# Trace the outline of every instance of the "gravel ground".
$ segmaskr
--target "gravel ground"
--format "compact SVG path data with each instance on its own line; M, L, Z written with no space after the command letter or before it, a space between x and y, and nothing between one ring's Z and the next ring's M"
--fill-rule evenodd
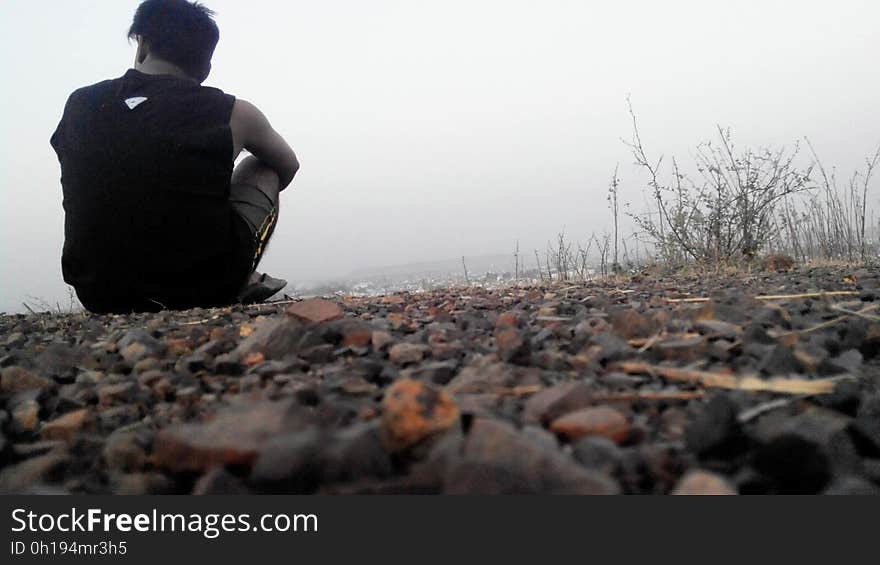
M666 494L879 493L880 482L880 270L817 268L726 276L639 276L611 281L493 289L463 288L380 297L319 299L217 309L118 316L0 315L0 491L21 493L489 493Z

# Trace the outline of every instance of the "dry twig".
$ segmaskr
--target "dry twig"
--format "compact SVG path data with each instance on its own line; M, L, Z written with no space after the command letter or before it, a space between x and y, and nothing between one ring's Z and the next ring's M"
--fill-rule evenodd
M794 294L766 295L753 297L757 300L778 300L793 299L832 296L845 296L858 295L858 291L820 291L822 292L817 292Z
M827 394L833 392L837 379L816 379L812 380L781 378L762 379L754 375L745 375L737 376L696 370L659 366L641 362L621 362L614 365L614 368L626 373L645 374L661 377L670 380L688 382L704 386L736 390L761 391L791 394Z

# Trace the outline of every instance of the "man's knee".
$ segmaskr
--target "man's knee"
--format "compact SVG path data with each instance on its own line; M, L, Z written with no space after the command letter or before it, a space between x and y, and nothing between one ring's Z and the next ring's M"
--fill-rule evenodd
M278 174L254 156L251 155L242 160L234 169L232 177L232 183L238 183L256 186L259 188L273 200L277 201L278 195L280 188L280 180Z

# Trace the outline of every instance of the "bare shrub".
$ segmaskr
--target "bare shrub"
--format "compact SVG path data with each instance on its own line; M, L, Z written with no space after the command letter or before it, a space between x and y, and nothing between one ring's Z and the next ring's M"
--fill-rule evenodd
M636 164L646 170L650 177L648 183L656 209L647 213L631 215L637 226L654 246L663 261L674 264L689 262L716 264L744 258L751 259L775 237L777 207L788 197L812 189L812 164L802 169L796 162L799 151L798 144L791 150L766 148L737 150L729 129L717 128L718 139L697 145L693 163L699 177L695 180L682 171L676 159L671 159L670 182L664 183L660 179L663 156L654 161L649 159L641 139L631 102L626 100L633 123L632 141L623 141L631 150Z
M841 260L851 262L866 262L872 258L876 258L880 244L877 239L878 232L868 217L869 189L873 174L880 161L880 147L865 162L864 170L856 170L842 187L838 182L837 171L833 168L829 170L824 166L812 144L807 140L820 177L820 189L807 200L802 201L786 198L777 218L778 228L778 240L771 243L778 249L803 260Z

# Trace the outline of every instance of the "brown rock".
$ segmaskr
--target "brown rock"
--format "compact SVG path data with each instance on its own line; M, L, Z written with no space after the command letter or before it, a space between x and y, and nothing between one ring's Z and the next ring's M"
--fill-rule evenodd
M372 331L371 341L372 345L375 350L380 351L386 347L394 342L394 337L388 332L380 330Z
M185 339L169 339L164 342L168 353L170 356L179 357L191 353L192 348L195 346L194 342L190 339Z
M358 330L348 333L343 336L343 345L350 347L364 347L371 344L373 339L373 332L369 329L361 329L363 330Z
M550 427L552 431L563 436L572 441L587 435L603 435L619 444L629 438L631 427L626 417L615 409L605 406L596 406L582 409L568 414L553 421Z
M430 382L439 385L445 385L450 382L455 375L458 367L457 363L453 361L435 361L420 364L412 368L402 370L400 374L401 377Z
M502 329L495 332L495 341L498 348L499 356L505 361L522 364L526 364L529 362L531 349L528 339L518 331L514 329Z
M285 317L283 318L268 319L261 323L253 333L238 345L235 351L244 365L257 364L266 359L279 359L296 352L299 342L303 335L305 325L296 317ZM254 363L249 363L255 360L257 353L264 358Z
M89 409L84 408L66 414L44 424L41 429L41 437L45 440L61 440L69 442L74 438L76 434L88 426L91 421L91 413Z
M39 414L40 406L35 399L29 399L20 403L11 410L12 428L15 433L26 433L35 431L39 420Z
M548 441L537 441L528 434L516 430L508 423L486 418L476 418L466 435L450 433L443 438L417 473L438 481L444 494L616 494L620 489L614 481L599 473L583 468Z
M700 470L695 470L689 472L680 479L672 493L675 495L734 495L738 494L735 488L723 477L711 472Z
M287 314L293 317L309 322L324 322L342 318L344 314L341 308L335 303L319 298L314 298L295 303L287 307Z
M708 320L702 320L698 321L694 324L697 329L709 337L718 337L728 339L734 339L738 337L742 334L743 330L741 326L723 321L710 319Z
M28 459L15 465L9 466L0 471L0 492L9 494L22 491L29 487L51 481L57 478L58 473L69 459L68 454L62 450L55 450L46 454Z
M584 382L567 382L552 386L533 395L527 400L524 407L523 418L526 423L533 423L546 425L563 415L590 406L592 394L589 387Z
M453 400L444 392L424 383L408 379L402 379L397 381L386 390L382 403L382 418L384 434L388 447L394 451L403 450L418 443L427 437L447 429L457 421L459 412Z
M22 367L12 366L3 369L0 373L0 393L9 395L30 390L42 390L51 387L54 383L49 380L35 374Z
M293 400L280 402L264 402L233 407L219 414L212 420L203 424L188 424L167 428L159 432L155 441L153 457L154 464L177 472L198 472L220 465L233 465L249 467L253 462L262 444L285 429L289 423Z
M135 434L131 433L114 433L109 436L102 451L102 457L109 468L128 472L140 470L144 467L147 459L145 451L138 442Z
M657 324L650 318L631 308L621 310L616 310L611 313L610 320L614 332L625 339L640 338L644 338L649 337L658 331Z
M515 312L504 312L498 316L495 325L496 328L517 328L520 324L520 320L518 316Z
M175 485L169 478L162 474L154 472L137 473L118 475L113 478L113 493L121 495L173 494Z
M137 390L135 384L131 382L120 383L102 386L97 389L99 403L105 406L120 402L125 402L132 399Z
M401 365L412 363L416 363L422 360L430 350L428 346L420 344L406 343L398 343L391 347L389 351L389 359L394 363Z
M667 340L657 344L653 348L666 360L686 362L691 362L703 357L706 349L706 342L704 338L700 336L687 338Z
M145 345L138 342L134 342L121 349L120 353L124 359L133 365L146 357L150 352L149 348Z
M193 488L192 495L220 495L243 494L249 494L250 492L239 477L234 476L222 468L213 468L203 475L196 483Z
M466 394L495 393L500 389L517 385L517 375L511 366L505 363L489 363L485 360L479 360L475 364L465 367L444 387L450 394Z

